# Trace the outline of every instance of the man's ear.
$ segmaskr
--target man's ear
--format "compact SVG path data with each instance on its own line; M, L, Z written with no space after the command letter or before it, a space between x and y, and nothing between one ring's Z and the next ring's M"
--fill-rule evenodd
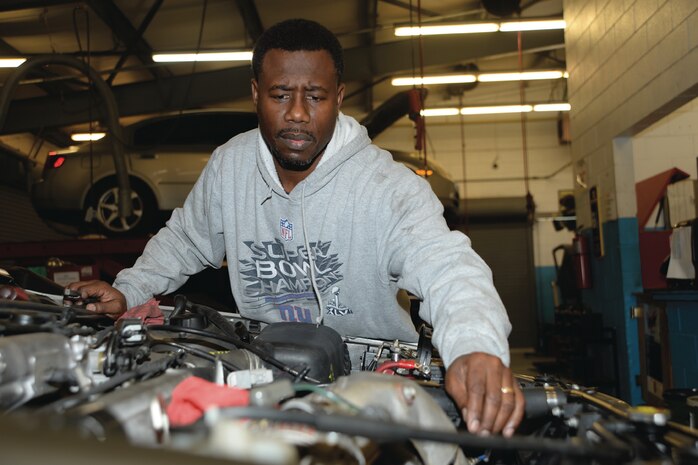
M340 109L343 102L344 95L345 89L345 85L342 83L338 85L337 98L337 105L338 109Z
M252 80L251 78L251 88L253 104L256 106L257 105L258 97L258 85L257 81L253 78Z

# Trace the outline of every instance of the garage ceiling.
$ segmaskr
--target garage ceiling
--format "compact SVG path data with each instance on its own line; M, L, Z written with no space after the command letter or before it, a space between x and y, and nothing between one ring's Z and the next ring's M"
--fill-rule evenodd
M393 25L417 21L417 0L302 0L291 3L281 0L90 0L80 2L55 0L0 1L0 56L33 56L55 53L71 55L87 62L109 83L116 97L122 122L129 122L147 115L196 108L223 108L250 109L249 68L246 64L216 63L155 64L151 57L152 52L205 51L250 48L264 28L289 17L302 17L319 21L338 35L346 52L346 78L348 90L343 111L358 116L363 115L401 89L390 86L389 78L398 75L419 75L419 40L393 36ZM0 134L30 132L59 145L67 145L69 132L87 129L87 123L101 113L96 93L88 91L88 82L74 70L55 65L28 74L13 93L6 119ZM422 44L424 73L447 73L474 64L482 71L512 71L518 69L516 33L497 33L423 37ZM515 83L481 84L471 90L443 86L431 88L427 106L445 106L462 99L469 104L518 103L519 85ZM524 68L529 69L565 68L563 31L537 31L523 34ZM423 22L464 21L499 19L486 11L478 0L421 0L421 18ZM521 17L562 17L562 0L521 0ZM528 101L563 100L566 86L550 80L526 83ZM5 82L14 70L0 68L0 82Z

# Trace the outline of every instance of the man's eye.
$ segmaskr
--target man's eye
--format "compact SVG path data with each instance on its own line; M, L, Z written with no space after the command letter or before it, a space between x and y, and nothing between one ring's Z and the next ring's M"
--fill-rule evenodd
M282 101L288 99L288 95L284 94L279 94L275 95L271 95L271 97L272 99Z
M314 95L309 95L308 94L307 99L313 102L317 102L322 100L322 97Z

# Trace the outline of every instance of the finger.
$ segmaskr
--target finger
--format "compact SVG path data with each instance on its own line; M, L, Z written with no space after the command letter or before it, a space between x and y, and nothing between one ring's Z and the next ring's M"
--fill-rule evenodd
M66 288L71 290L74 291L81 292L81 289L92 284L96 282L97 281L79 281L77 282L73 282L67 285Z
M472 359L468 367L466 378L466 388L468 393L467 410L467 425L469 433L477 434L481 429L481 425L484 400L487 388L487 373L482 364L474 363Z
M506 424L503 431L503 435L506 437L510 437L513 436L515 430L519 425L523 418L525 410L525 400L522 392L520 388L516 382L514 384L514 392L516 400L515 399L516 404L513 412Z
M501 386L501 401L492 431L495 435L501 432L507 423L515 409L517 403L517 399L514 387L515 383L509 368L504 368L502 371Z
M481 423L481 434L486 435L493 432L493 427L499 411L502 399L502 374L501 376L502 366L498 359L496 364L488 364L486 388L487 389L484 398L484 405Z
M66 287L73 290L77 290L79 287L92 283L97 282L94 280L90 280L92 281L81 281L73 282L69 283Z
M466 418L468 394L465 384L465 368L467 365L454 364L450 367L446 374L446 390L451 397L458 408L461 411L464 421Z
M124 312L121 307L121 303L115 300L111 300L112 301L90 303L85 306L86 310L96 313L113 315L117 315Z
M99 296L103 295L105 291L105 287L103 282L94 280L92 281L82 281L69 284L68 287L70 289L79 292L83 298L91 296Z
M106 302L115 300L119 300L122 298L122 294L107 283L102 281L89 281L78 287L76 291L80 292L82 298L86 299L90 297L97 298L102 302Z

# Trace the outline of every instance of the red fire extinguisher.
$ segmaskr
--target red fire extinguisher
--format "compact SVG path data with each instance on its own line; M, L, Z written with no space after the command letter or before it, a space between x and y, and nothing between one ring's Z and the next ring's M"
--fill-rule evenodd
M592 287L589 246L588 239L584 236L578 233L573 239L573 260L576 278L576 285L578 289L588 289Z

